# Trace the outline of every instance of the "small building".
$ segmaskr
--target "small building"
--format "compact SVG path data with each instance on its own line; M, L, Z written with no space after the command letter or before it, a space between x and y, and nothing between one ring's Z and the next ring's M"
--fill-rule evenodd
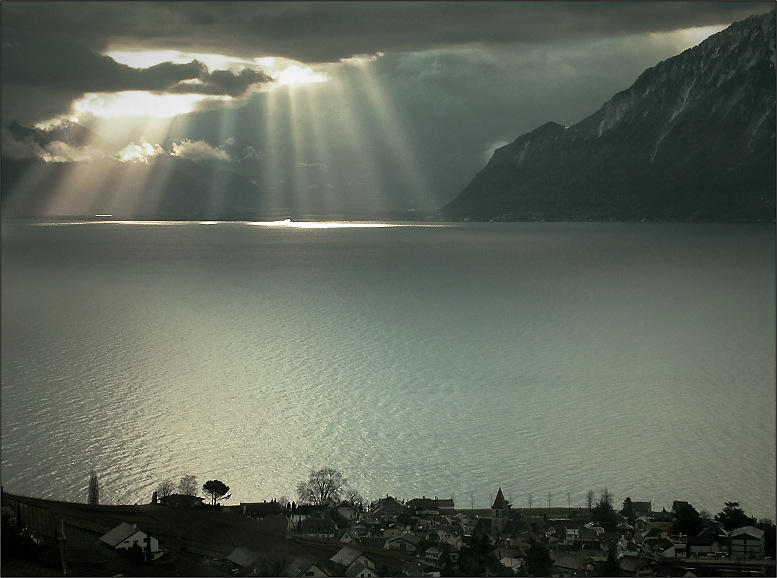
M764 531L751 526L744 526L731 531L729 535L729 547L731 559L748 559L759 560L764 558L765 554L764 535Z
M100 541L112 548L129 552L138 549L148 560L155 560L162 556L163 552L160 548L159 541L146 532L138 529L136 525L123 522L99 538Z
M457 513L455 509L454 500L450 499L427 498L425 497L412 499L407 504L410 509L414 511L415 515L420 516L427 516L446 515L455 516Z
M331 575L323 565L306 558L299 557L292 560L290 564L286 566L285 570L283 575L300 578L303 577L328 577Z
M170 494L170 495L159 498L159 503L166 506L174 508L190 508L203 506L203 502L204 498L196 496L181 494Z
M238 547L231 552L227 558L227 560L233 564L238 568L244 570L251 570L254 566L260 557L261 553L251 549L243 547Z
M344 575L349 578L376 578L379 576L374 569L367 566L360 562L357 562L348 567Z
M644 544L647 549L655 555L664 558L674 558L676 555L676 546L672 541L667 538L660 538L649 538L645 540Z
M336 533L336 526L333 520L329 518L305 518L299 522L298 527L300 533L313 536L320 538L334 538Z
M359 509L348 501L343 501L338 504L334 508L336 513L347 522L353 521L357 519L359 514Z
M408 515L410 511L406 505L400 502L395 498L390 496L387 494L386 498L382 498L372 503L372 511L374 515L388 522L397 522L398 518Z
M253 503L240 503L239 512L243 515L259 519L272 515L279 515L284 513L284 509L278 501L272 500L269 502L266 501Z
M353 572L355 567L360 569L355 575L360 575L368 569L374 574L375 564L372 560L361 551L350 546L345 546L329 559L331 561L345 569L345 575L349 575L349 571Z
M649 516L652 512L652 501L643 502L636 501L631 503L636 517L645 516Z
M410 533L407 533L387 540L384 549L410 553L415 553L420 542L420 538L414 534Z
M350 528L345 529L337 532L336 536L338 541L342 543L358 543L362 540L357 533Z

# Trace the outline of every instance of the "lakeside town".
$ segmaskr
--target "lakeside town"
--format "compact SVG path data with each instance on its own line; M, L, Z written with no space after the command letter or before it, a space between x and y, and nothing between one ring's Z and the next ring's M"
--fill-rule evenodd
M93 473L86 504L53 501L2 493L2 576L343 576L363 578L393 576L775 576L775 522L751 518L734 502L727 502L719 514L700 513L688 502L675 501L670 510L655 511L650 501L625 500L618 506L605 488L597 495L589 490L585 507L514 508L497 487L490 509L459 509L452 499L422 496L407 500L388 495L368 503L348 488L344 476L329 468L321 468L296 488L301 502L272 499L228 505L229 487L217 479L202 484L202 498L194 476L185 476L177 486L168 480L159 485L148 505L100 505L98 480Z

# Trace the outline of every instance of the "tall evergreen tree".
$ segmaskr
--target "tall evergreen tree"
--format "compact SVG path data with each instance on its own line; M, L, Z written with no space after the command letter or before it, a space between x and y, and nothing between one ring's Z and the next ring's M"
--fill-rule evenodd
M629 524L633 525L636 519L636 514L631 498L627 496L623 503L623 507L619 513L627 518Z
M618 519L615 511L612 505L612 498L610 493L605 489L601 494L600 499L592 510L592 517L593 521L603 528L607 532L613 532L617 530Z

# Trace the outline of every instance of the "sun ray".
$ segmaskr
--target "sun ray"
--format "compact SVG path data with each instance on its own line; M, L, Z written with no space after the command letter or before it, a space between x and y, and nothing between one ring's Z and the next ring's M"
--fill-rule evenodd
M350 64L357 73L357 85L363 89L379 124L381 134L385 136L387 143L392 154L392 160L398 165L399 173L404 176L408 193L417 204L423 206L428 206L432 203L428 185L417 161L418 156L411 145L406 135L407 129L404 125L403 116L398 112L389 96L389 92L377 75L371 72L369 61L355 60Z
M334 96L333 102L340 103L336 113L339 135L343 136L336 144L340 146L339 154L346 156L349 160L356 161L344 169L348 171L347 177L340 172L341 186L345 189L344 196L360 195L364 199L375 197L379 199L383 197L382 190L378 179L377 160L377 154L366 132L360 104L358 96L348 79L347 71L340 68L335 74L335 79L331 85Z
M262 139L260 154L262 158L262 188L264 193L266 205L282 210L290 210L289 204L284 195L281 175L279 150L282 146L281 141L280 121L281 99L279 92L274 90L262 94L260 104L262 113L256 128Z

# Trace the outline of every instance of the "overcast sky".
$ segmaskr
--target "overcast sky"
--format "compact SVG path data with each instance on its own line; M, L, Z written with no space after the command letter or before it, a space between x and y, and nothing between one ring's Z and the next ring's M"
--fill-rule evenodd
M571 125L590 115L617 92L628 88L642 71L693 46L737 20L772 9L773 2L119 2L19 2L2 1L2 107L4 128L13 123L46 128L74 118L111 143L113 159L151 164L163 154L198 162L211 158L232 166L247 159L267 160L261 185L271 188L283 180L298 186L350 195L356 205L390 208L437 205L451 200L485 163L494 149L549 121ZM37 156L53 162L87 162L99 152L96 144L52 143L41 149L3 129L4 156Z

